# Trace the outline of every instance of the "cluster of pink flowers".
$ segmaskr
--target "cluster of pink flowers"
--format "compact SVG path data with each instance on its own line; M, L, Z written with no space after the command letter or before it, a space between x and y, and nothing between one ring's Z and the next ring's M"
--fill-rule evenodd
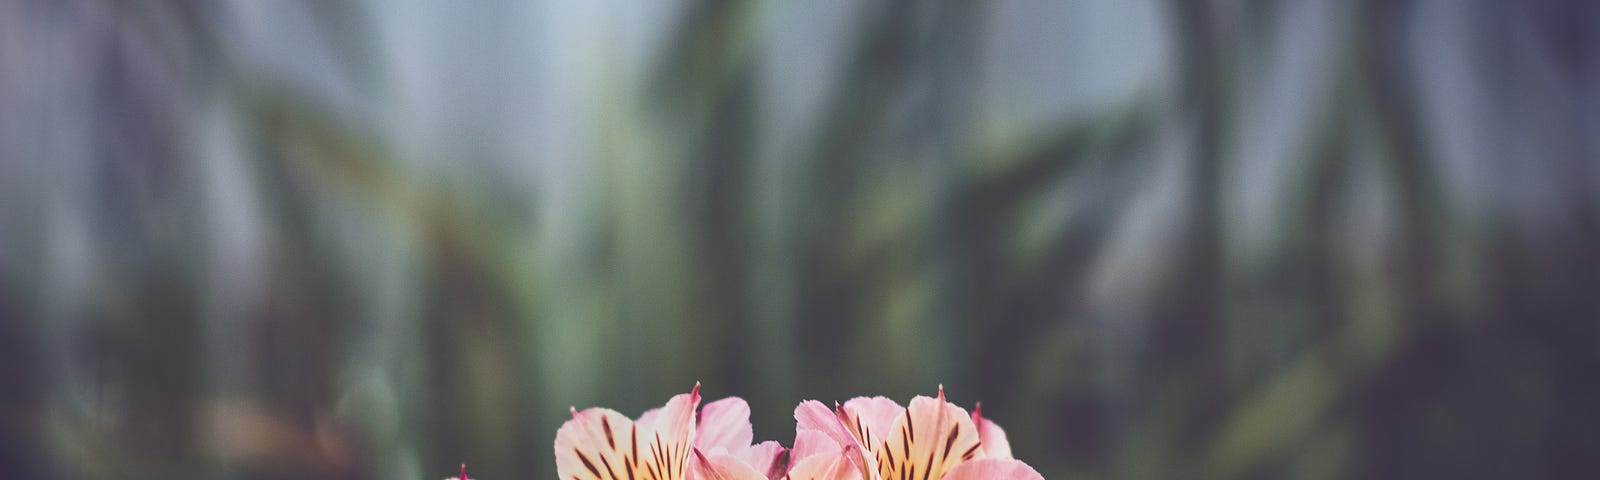
M1040 473L1013 457L1003 430L976 411L970 413L946 400L941 386L937 398L917 396L906 407L884 397L856 398L830 408L813 399L800 403L795 410L796 436L790 449L774 441L754 443L747 402L735 396L701 405L698 383L692 392L674 396L662 407L650 410L635 420L609 409L595 408L578 411L559 430L553 446L560 480L764 480L768 479L819 480L943 479L948 480L1003 479L1042 479Z

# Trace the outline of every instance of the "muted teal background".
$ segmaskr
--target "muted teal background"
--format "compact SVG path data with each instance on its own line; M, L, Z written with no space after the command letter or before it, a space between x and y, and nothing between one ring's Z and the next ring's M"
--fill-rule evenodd
M1600 11L1589 2L1146 0L948 2L490 1L0 0L0 478L438 479L465 463L481 479L553 478L552 440L569 407L608 406L635 415L702 381L707 399L738 394L752 402L757 439L792 440L792 409L799 400L947 393L1008 428L1016 454L1052 479L1600 478L1600 91Z

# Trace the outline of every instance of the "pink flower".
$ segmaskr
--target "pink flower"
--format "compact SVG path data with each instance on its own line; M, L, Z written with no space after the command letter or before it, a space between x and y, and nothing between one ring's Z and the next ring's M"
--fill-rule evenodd
M472 480L467 476L464 462L461 466L460 475L457 477L452 477L446 478L443 480Z
M1003 430L976 411L971 414L945 400L942 385L936 398L917 396L906 408L884 397L856 398L830 409L815 400L802 402L795 410L797 425L795 441L786 461L783 446L771 441L754 444L748 403L734 396L700 406L699 383L690 393L673 396L663 407L647 411L635 421L607 408L573 409L573 418L560 427L554 444L559 478L577 480L873 480L913 478L954 480L1043 479L1033 468L1013 458Z
M748 404L740 398L730 397L707 404L696 414L701 399L698 383L692 392L672 397L665 406L645 412L638 420L631 420L617 412L599 407L573 412L575 416L558 430L555 445L558 474L561 479L671 480L764 480L782 473L787 464L779 461L785 449L775 441L754 444Z
M965 410L947 401L941 385L937 398L917 396L906 408L884 397L859 397L830 409L815 400L804 401L796 408L797 432L791 460L793 466L786 477L795 480L870 480L912 478L956 480L1003 479L1029 479L1042 480L1042 476L1026 464L1011 457L1009 444L1002 429L976 412L969 416Z
M582 411L572 410L573 417L558 430L554 445L558 474L560 479L603 479L676 480L688 478L688 462L694 429L695 410L700 402L698 383L692 392L674 396L662 407L649 411L636 422L613 410L602 408L590 408Z
M777 441L770 441L753 444L753 429L749 420L750 410L748 405L742 398L729 397L706 404L701 410L693 444L695 457L690 466L690 478L709 479L748 479L763 480L781 475L786 466L780 459L785 450Z

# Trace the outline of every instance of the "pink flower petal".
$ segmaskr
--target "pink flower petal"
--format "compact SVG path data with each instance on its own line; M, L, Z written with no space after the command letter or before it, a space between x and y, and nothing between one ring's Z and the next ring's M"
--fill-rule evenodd
M792 480L862 480L861 470L850 460L858 454L854 446L847 446L839 450L812 455L798 462L787 474L785 478Z
M1034 469L1022 462L1014 459L990 459L986 458L964 462L954 467L941 478L945 480L1043 480L1042 476Z
M699 393L700 386L697 382L691 393L675 395L660 409L657 415L645 424L650 426L656 434L667 440L669 448L667 452L687 458L689 445L695 430L695 412L701 400Z
M642 425L653 425L656 419L660 415L661 407L646 410L635 422Z
M783 464L780 460L785 450L778 441L769 441L751 446L735 456L757 471L765 472L767 476L773 478L780 477L787 469L787 465Z
M861 446L877 446L883 443L894 424L905 413L905 408L892 400L881 396L877 397L857 397L846 402L840 410L842 420Z
M889 432L886 447L873 452L874 456L883 460L877 470L883 478L927 477L936 478L961 463L981 456L979 435L968 413L959 407L941 399L919 396L913 399L904 413Z
M824 433L814 429L797 427L796 436L790 454L790 464L796 464L800 461L814 455L828 453L836 453L844 447Z
M983 452L987 458L1012 458L1011 448L1006 435L1002 428L995 423L981 416L981 403L973 412L972 419L978 430Z
M794 415L797 422L797 429L808 429L823 433L841 447L857 444L855 438L840 421L835 410L815 400L807 400L797 405Z
M700 402L698 383L692 392L675 396L646 421L636 422L613 410L596 408L573 412L574 418L564 423L558 431L554 446L559 478L587 478L592 477L639 478L682 479L687 473L689 450L693 435L694 412Z
M690 462L689 474L687 478L702 480L767 480L766 475L752 468L743 461L731 455L724 454L712 455L707 455L697 448L693 450L693 458Z
M837 409L830 409L814 399L802 402L796 409L797 432L801 429L809 429L821 432L841 446L850 447L850 461L865 475L877 470L876 461L842 422Z
M609 409L593 408L582 411L573 411L574 418L566 422L558 431L554 448L559 478L590 477L623 472L647 458L648 453L640 454L640 450L649 451L640 438L651 439L654 433L647 429L641 434L637 425L625 416Z
M705 404L701 409L694 442L695 446L705 452L714 447L723 447L729 452L739 452L751 446L753 439L753 430L749 420L750 414L749 406L743 399L736 397L730 397Z

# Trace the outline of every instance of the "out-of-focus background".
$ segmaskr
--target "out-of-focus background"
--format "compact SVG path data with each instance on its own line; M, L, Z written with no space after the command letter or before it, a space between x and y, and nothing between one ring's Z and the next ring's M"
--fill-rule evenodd
M553 478L552 439L571 406L606 405L634 415L701 381L708 399L737 394L752 402L757 438L791 441L797 401L932 394L937 385L1007 428L1017 455L1053 479L1600 478L1600 7L1582 0L802 1L218 1L2 0L0 16L0 477L18 479L437 479L466 463L478 479Z

